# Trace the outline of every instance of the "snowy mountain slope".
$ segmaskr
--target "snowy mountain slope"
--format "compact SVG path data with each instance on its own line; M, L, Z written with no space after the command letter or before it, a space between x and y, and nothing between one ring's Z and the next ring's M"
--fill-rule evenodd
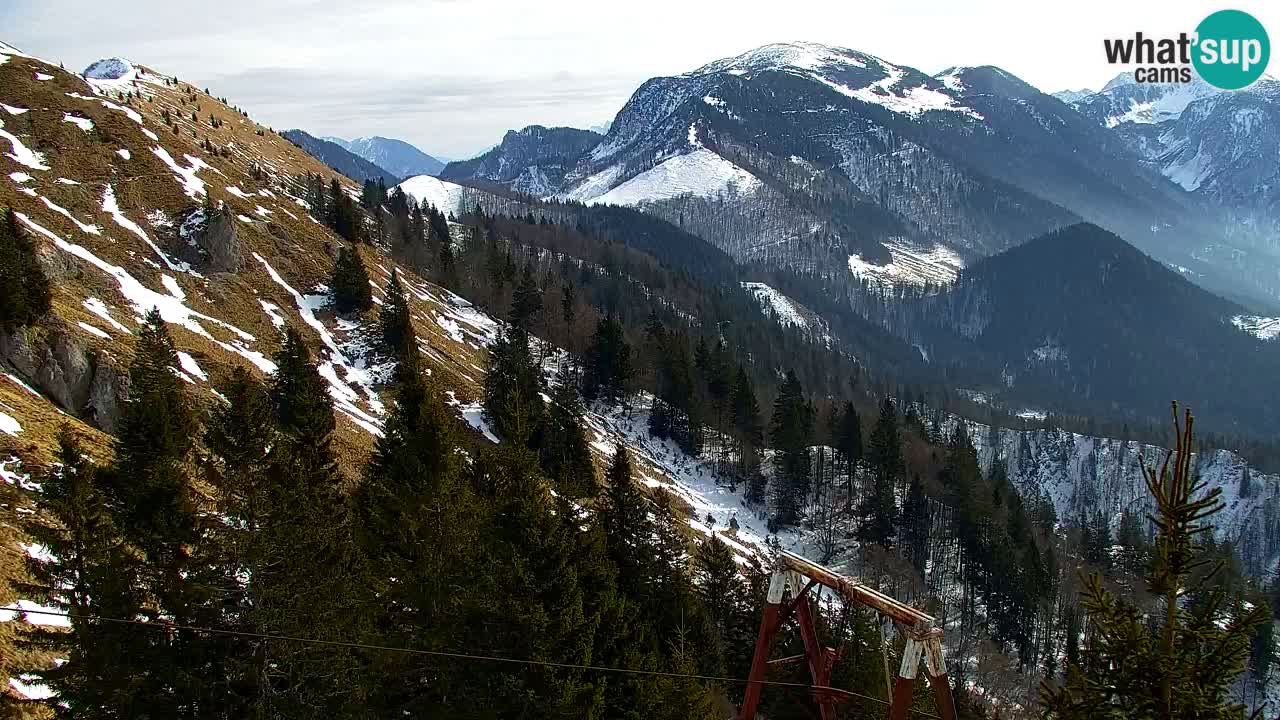
M407 179L398 185L413 201L420 204L424 201L446 214L460 214L491 198L490 194L478 189L455 184L429 175L421 175Z
M726 194L750 194L760 186L760 181L747 171L735 165L709 150L699 149L688 154L675 156L611 189L607 192L585 199L591 204L638 205L685 196L714 197Z
M857 255L851 255L848 260L850 271L857 277L871 280L888 285L902 283L917 285L945 285L954 282L965 263L960 255L945 245L937 244L927 248L921 248L896 240L890 240L885 243L892 257L891 262L882 265L867 262Z
M966 423L985 470L997 456L1006 461L1011 479L1025 497L1046 496L1052 500L1060 521L1076 523L1098 511L1106 515L1115 530L1121 513L1127 511L1144 516L1154 509L1142 475L1142 465L1162 462L1168 449L1124 439L1093 437L1049 427L1041 429L994 428L977 423ZM1234 453L1221 449L1197 454L1192 469L1211 487L1222 488L1224 510L1214 518L1218 539L1232 544L1242 557L1247 574L1264 578L1280 560L1280 476L1259 472Z
M529 153L507 142L484 157L484 167L455 165L445 175L461 182L496 182L525 190L552 191L560 198L589 202L641 178L608 200L645 204L645 210L687 228L740 259L797 267L833 276L843 273L852 254L870 265L888 265L894 256L886 243L894 239L919 247L947 246L967 262L1083 219L1105 226L1163 260L1188 269L1197 281L1222 292L1262 299L1280 292L1280 282L1262 272L1251 273L1239 254L1248 250L1225 230L1223 219L1142 160L1117 133L997 67L956 67L933 76L854 50L800 42L769 45L676 76L652 78L637 88L601 140L573 157L557 155L554 174L527 160ZM751 193L715 199L709 192L730 165L760 181ZM702 182L681 174L677 181L704 194L666 192L671 170L695 165L707 176ZM1262 256L1250 257L1256 267L1275 267Z
M1199 80L1183 85L1139 84L1123 73L1101 91L1075 101L1073 107L1113 131L1144 163L1170 180L1218 216L1227 244L1211 240L1195 250L1193 256L1219 266L1227 265L1252 284L1266 284L1280 262L1280 248L1274 239L1280 226L1280 179L1274 158L1280 151L1280 83L1267 75L1248 89L1230 92L1217 90Z
M54 311L39 331L0 335L0 399L12 433L0 433L2 447L47 459L61 423L71 421L104 443L118 416L134 334L144 312L155 306L169 324L179 351L180 372L197 403L217 402L216 387L231 367L242 365L269 374L280 328L288 321L310 340L338 410L340 454L358 457L382 431L382 369L365 361L362 322L335 317L326 307L336 237L312 217L300 179L314 173L334 178L332 171L279 136L199 90L138 65L98 63L90 81L5 46L0 48L0 101L6 109L0 123L0 207L13 207L52 282ZM464 397L475 394L475 367L495 326L474 313L466 302L401 270L431 365ZM384 287L394 263L374 249L364 250L373 284ZM350 193L359 192L355 184L336 175ZM183 107L201 106L196 121Z

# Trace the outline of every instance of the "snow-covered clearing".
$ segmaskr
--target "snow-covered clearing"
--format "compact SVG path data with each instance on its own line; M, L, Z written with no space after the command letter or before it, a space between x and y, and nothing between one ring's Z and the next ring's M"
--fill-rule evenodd
M1239 315L1231 319L1232 325L1263 340L1272 340L1280 336L1280 318L1259 316Z
M766 284L757 282L741 282L742 287L750 291L763 306L771 311L780 324L791 325L807 329L809 324L802 307L780 292Z
M405 180L397 186L416 203L421 204L424 200L444 214L457 213L464 211L463 204L468 193L468 189L460 185L441 180L433 176L425 175L419 175Z
M960 256L949 247L939 244L926 248L920 248L902 241L890 241L886 243L893 261L885 265L878 265L865 261L858 255L850 255L848 261L850 270L855 276L875 281L887 285L902 283L921 285L928 283L936 285L953 283L964 265Z
M588 199L589 204L634 205L645 202L665 200L683 196L713 197L734 191L740 194L750 194L762 185L755 176L708 149L700 148L691 153L675 156L599 195Z

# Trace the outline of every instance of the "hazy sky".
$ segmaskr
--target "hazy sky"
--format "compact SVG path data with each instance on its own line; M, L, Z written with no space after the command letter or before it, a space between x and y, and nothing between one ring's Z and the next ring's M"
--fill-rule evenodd
M772 41L809 40L853 48L931 73L952 65L995 64L1046 91L1102 86L1117 70L1104 61L1101 39L1141 31L1155 36L1190 31L1210 12L1228 7L1250 11L1280 40L1280 3L1248 0L1226 4L1186 1L1075 0L1055 3L940 0L713 2L702 0L520 0L429 0L373 2L366 0L131 0L107 4L98 0L3 0L0 4L0 40L76 70L101 57L122 56L212 90L248 110L255 119L278 128L301 127L317 135L384 135L404 138L430 153L462 158L497 142L505 130L530 124L588 126L609 122L639 83L652 76L677 74Z

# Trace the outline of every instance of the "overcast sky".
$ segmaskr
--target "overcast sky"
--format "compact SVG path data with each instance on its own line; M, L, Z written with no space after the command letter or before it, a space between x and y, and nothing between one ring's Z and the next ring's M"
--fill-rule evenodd
M931 73L952 65L996 64L1046 91L1100 87L1117 71L1103 60L1102 38L1142 32L1155 36L1189 32L1209 13L1227 6L1251 12L1280 39L1280 3L1249 0L1228 2L1082 0L1054 3L938 0L718 2L707 0L416 0L403 2L283 0L3 0L0 4L0 40L76 70L101 57L122 56L213 90L275 128L301 127L317 135L386 135L408 140L429 153L463 158L497 142L505 130L535 124L587 127L609 122L639 83L652 76L677 74L772 41L809 40L852 48Z

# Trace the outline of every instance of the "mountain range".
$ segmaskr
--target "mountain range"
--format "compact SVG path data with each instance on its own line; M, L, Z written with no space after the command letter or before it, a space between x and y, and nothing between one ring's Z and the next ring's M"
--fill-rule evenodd
M354 180L360 181L371 180L381 180L388 185L393 185L399 182L401 177L350 151L341 145L326 139L317 138L299 129L283 131L282 136L331 168Z
M438 175L446 164L440 160L425 153L413 145L402 140L377 136L369 137L360 137L350 140L345 140L339 137L327 136L322 139L332 142L399 177L406 178L421 175Z
M1119 119L1132 106L1121 79L1068 105L994 66L951 68L933 75L852 50L808 43L771 44L679 75L649 79L635 91L599 142L560 142L551 153L537 143L505 141L478 162L451 165L444 173L455 182L493 186L580 202L635 205L674 222L723 248L738 260L846 277L892 275L886 268L928 257L946 257L949 267L926 267L924 275L953 274L955 267L1085 219L1109 229L1204 287L1255 308L1274 309L1280 301L1280 266L1267 232L1240 230L1240 219L1271 222L1274 207L1258 196L1263 167L1248 169L1249 160L1266 164L1232 140L1252 131L1264 144L1274 133L1267 82L1253 92L1231 94L1181 120L1185 131L1209 144L1202 150L1175 133L1145 150ZM1231 160L1219 183L1181 179L1198 175L1187 169L1212 149ZM1236 130L1216 130L1216 141L1193 123L1223 124L1233 118ZM546 129L535 127L507 135L548 138ZM1194 96L1201 88L1190 86L1167 91Z

